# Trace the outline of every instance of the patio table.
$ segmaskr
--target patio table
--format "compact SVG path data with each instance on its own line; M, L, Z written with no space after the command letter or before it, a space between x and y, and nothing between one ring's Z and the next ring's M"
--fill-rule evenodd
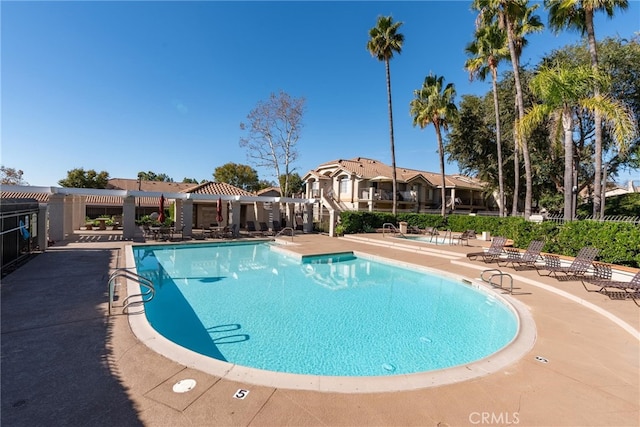
M99 223L99 229L102 230L106 230L106 221L110 220L110 218L96 218L96 222L97 220Z

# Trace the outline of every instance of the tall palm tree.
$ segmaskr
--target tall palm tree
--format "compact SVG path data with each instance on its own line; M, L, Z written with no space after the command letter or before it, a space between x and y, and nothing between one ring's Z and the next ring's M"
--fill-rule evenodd
M440 167L442 183L441 192L441 199L442 203L441 214L444 218L446 211L446 187L444 157L444 148L442 138L442 130L448 130L449 123L457 117L457 108L454 102L456 93L454 85L450 83L444 86L444 78L430 73L425 79L421 88L413 92L415 97L410 104L410 113L413 117L413 125L419 125L421 129L432 123L435 129L438 143L438 148L440 159Z
M370 38L366 46L369 52L380 61L384 61L385 65L388 102L390 133L391 158L392 168L392 181L393 199L392 212L395 216L397 209L397 181L394 138L391 89L390 68L390 59L392 59L394 53L401 53L402 47L404 40L404 35L397 31L403 22L398 22L394 23L391 16L386 17L380 16L377 21L377 25L369 30L369 34Z
M522 120L525 114L524 101L520 79L520 66L519 59L522 51L518 47L524 46L524 35L528 32L539 29L539 18L531 13L539 6L528 7L528 0L473 0L472 8L479 11L478 22L484 25L496 21L500 27L506 31L508 45L514 76L514 82L516 93L516 105L518 113L518 119ZM521 147L524 161L526 186L524 213L525 218L530 217L533 191L531 165L527 140L514 129L514 160L515 172L513 215L517 214L517 202L519 174L517 162L519 148Z
M465 47L467 54L471 56L465 63L465 67L469 72L471 81L476 77L483 81L486 79L488 73L491 73L494 106L496 125L496 138L499 188L499 213L500 217L505 217L505 201L503 171L500 116L497 85L498 77L498 65L500 61L506 58L509 54L507 46L506 34L498 28L496 22L479 28L475 31L475 39Z
M628 7L628 0L545 0L545 6L548 10L548 17L549 27L558 32L565 28L580 31L583 37L586 33L591 61L591 65L594 69L598 69L597 46L593 21L594 13L598 11L604 11L609 18L613 17L615 7L625 11ZM607 172L602 170L602 118L599 111L594 112L595 141L595 171L594 182L593 215L597 217L604 214L604 203L601 198L602 188L602 175ZM598 88L594 87L594 93L598 95Z
M551 67L545 67L539 70L530 83L531 92L543 102L533 106L519 123L522 132L526 134L546 119L550 119L552 140L557 138L561 127L564 138L564 217L566 221L574 218L573 202L573 134L576 124L574 119L577 108L594 112L598 111L611 129L612 135L623 152L629 140L635 137L637 133L636 124L633 114L630 109L620 102L598 94L593 94L593 87L602 87L607 81L605 76L589 67L570 67L558 65Z

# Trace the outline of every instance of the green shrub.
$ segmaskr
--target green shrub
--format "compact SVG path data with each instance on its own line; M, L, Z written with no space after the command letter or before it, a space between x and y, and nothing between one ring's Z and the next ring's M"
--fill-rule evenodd
M525 249L532 240L545 240L543 251L568 256L575 256L583 246L593 246L600 249L598 259L604 262L640 268L640 227L634 224L585 220L569 222L563 225L550 221L534 223L519 217L507 217L503 218L484 216L458 215L453 214L446 217L430 214L401 213L394 217L391 213L368 212L347 212L341 213L341 223L345 233L359 233L373 231L382 227L384 223L393 223L396 227L401 220L419 228L432 227L459 232L472 229L479 233L487 231L494 236L504 236L513 240L515 247Z

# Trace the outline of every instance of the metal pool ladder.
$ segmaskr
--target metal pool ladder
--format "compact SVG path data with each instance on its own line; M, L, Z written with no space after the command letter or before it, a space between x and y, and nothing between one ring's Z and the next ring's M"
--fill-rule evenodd
M508 292L512 295L513 289L513 278L509 273L505 273L498 269L487 269L481 272L481 278L482 281L489 284L494 287L498 287L501 289L507 289L502 286L504 277L508 277L510 282L510 287ZM497 276L500 278L500 282L498 283L493 282L493 278ZM489 278L485 277L485 273L492 273L487 277Z
M111 315L113 305L116 280L121 277L126 279L135 281L142 287L147 288L144 292L127 296L123 302L123 313L132 305L137 304L143 304L152 300L155 295L155 288L151 280L125 268L118 268L111 273L108 280L109 302L108 313ZM133 298L140 298L139 300L129 301Z
M389 229L390 230L395 234L399 234L401 237L405 237L406 236L402 233L396 228L394 224L390 223L384 223L382 227L383 234L383 238L385 234L385 230Z
M276 238L282 235L286 231L290 231L291 233L291 237L292 241L295 234L295 230L291 227L285 227L279 231L274 237Z

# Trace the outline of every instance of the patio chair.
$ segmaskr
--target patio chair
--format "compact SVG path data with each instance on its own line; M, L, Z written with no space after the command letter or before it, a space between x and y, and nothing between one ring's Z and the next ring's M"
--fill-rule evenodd
M553 275L555 278L560 279L559 272L565 275L561 277L567 280L571 277L578 278L583 277L591 267L599 251L599 248L589 247L583 247L569 266L562 266L558 256L549 254L544 256L545 264L542 266L535 265L536 270L540 276L549 276ZM540 272L545 270L549 272L545 275Z
M185 227L183 224L180 228L171 227L170 232L170 239L171 241L178 240L184 240L184 233Z
M625 281L612 280L612 274L611 265L597 262L593 262L594 274L588 277L583 277L581 280L584 288L589 292L598 292L610 296L619 295L622 290L624 298L631 298L637 306L640 306L636 298L640 298L640 270L635 274L629 282ZM598 289L590 289L586 286L585 282L589 283L600 288ZM613 292L608 289L614 288Z
M425 227L425 228L420 230L422 234L424 234L432 237L440 235L439 234L439 232L437 228L435 227Z
M495 236L492 241L491 245L487 251L467 253L467 257L471 260L475 260L481 257L485 263L493 262L498 260L504 252L504 247L507 241L506 237L500 236Z
M158 235L157 240L163 240L167 241L171 239L171 231L170 227L165 226L161 226L158 232Z
M274 220L272 221L273 227L273 232L276 234L282 230L282 225L281 227L280 221Z
M150 228L151 227L147 224L143 224L142 226L143 230L143 234L145 239L149 239L154 237L154 234Z
M534 268L539 261L544 260L540 253L544 244L544 240L532 240L525 252L521 252L517 249L513 248L504 248L507 255L507 259L498 259L498 266L507 266L510 264L514 269L518 269L518 267Z
M475 230L469 229L460 234L457 238L458 242L462 245L463 242L466 242L467 247L469 244L469 240L472 239L476 239L476 234Z

